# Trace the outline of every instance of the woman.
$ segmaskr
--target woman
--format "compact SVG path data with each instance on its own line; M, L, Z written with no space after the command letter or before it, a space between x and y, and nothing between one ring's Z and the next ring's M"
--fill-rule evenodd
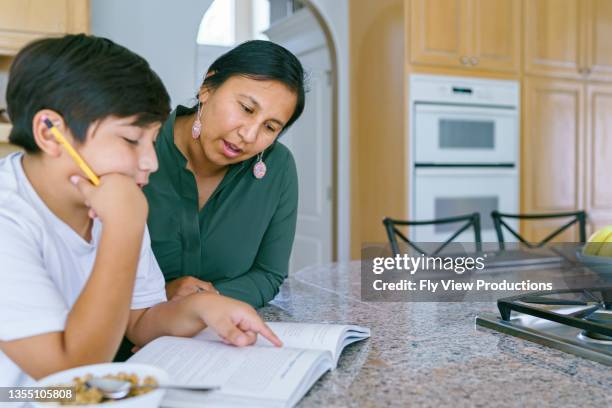
M258 307L264 305L275 296L288 271L288 263L294 236L297 212L298 192L296 167L290 151L276 140L301 114L304 107L304 71L298 59L283 47L267 41L251 41L242 44L220 57L211 65L198 93L196 105L191 108L180 106L173 112L159 134L156 146L159 162L159 171L153 175L145 190L150 208L148 223L154 252L166 279L166 290L169 300L204 290L216 291Z

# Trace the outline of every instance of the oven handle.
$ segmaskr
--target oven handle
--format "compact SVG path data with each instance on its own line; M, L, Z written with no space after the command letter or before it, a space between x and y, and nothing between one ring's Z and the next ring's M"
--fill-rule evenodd
M415 163L415 167L420 168L515 168L515 163L425 163L421 162L419 163Z
M514 167L424 167L414 168L414 171L413 175L418 178L423 177L433 177L437 178L442 177L488 177L503 177L504 179L511 178L518 180L519 175L518 168Z
M433 114L439 114L466 115L471 117L476 116L481 116L485 118L494 117L512 117L517 116L517 106L509 105L475 105L451 103L429 102L416 102L414 106L416 114L424 113Z

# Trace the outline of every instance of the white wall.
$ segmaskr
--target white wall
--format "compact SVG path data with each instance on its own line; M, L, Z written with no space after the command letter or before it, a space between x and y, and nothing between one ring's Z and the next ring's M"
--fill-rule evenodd
M195 94L194 81L196 65L196 40L200 21L213 0L183 0L179 1L163 0L91 0L91 34L107 37L116 42L127 47L145 58L160 77L166 86L171 97L173 106L191 100Z
M196 88L200 86L206 73L213 62L223 54L231 49L231 47L198 44L196 53L197 52L195 73L193 83Z
M181 0L180 2L168 0L91 0L91 26L93 34L107 37L133 50L146 58L168 88L174 106L179 103L187 103L195 94L193 79L196 74L196 39L200 21L213 0ZM348 0L309 0L317 9L327 24L331 32L337 54L339 110L338 127L338 259L342 261L350 259L350 144L349 111L350 107L349 82L349 32L348 21L349 15Z

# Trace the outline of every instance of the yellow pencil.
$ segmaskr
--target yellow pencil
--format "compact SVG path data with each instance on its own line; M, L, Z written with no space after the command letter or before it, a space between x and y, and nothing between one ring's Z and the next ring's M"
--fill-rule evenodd
M98 186L100 182L99 179L91 169L85 162L81 157L65 138L62 134L53 124L47 117L43 117L44 122L59 143L63 145L69 154L94 185Z

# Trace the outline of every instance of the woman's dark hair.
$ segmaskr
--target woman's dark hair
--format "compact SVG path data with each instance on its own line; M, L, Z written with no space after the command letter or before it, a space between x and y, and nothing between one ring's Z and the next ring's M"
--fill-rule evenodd
M241 44L219 57L209 68L208 73L213 73L204 79L202 86L206 86L213 91L217 89L226 81L233 76L242 76L258 80L273 80L281 82L297 95L296 106L292 116L283 128L282 132L289 128L302 114L305 103L305 79L303 67L295 55L281 46L270 41L252 40Z
M13 126L9 138L9 142L22 147L29 152L39 152L32 131L32 118L41 109L51 109L62 115L66 124L78 141L83 142L90 124L111 115L119 117L137 116L134 125L141 126L164 121L170 112L170 98L162 82L143 58L108 39L82 34L37 40L29 44L18 53L11 65L6 96L8 113Z

